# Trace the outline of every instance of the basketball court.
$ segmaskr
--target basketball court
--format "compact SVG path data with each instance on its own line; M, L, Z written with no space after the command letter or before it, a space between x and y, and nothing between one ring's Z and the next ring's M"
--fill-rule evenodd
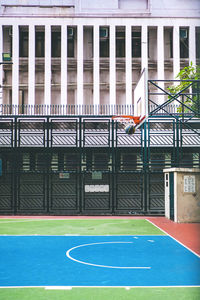
M4 260L1 264L1 269L4 270L0 282L3 287L15 286L24 287L57 286L75 287L78 286L88 287L93 286L99 287L112 286L136 287L141 286L200 286L200 258L189 251L168 236L76 236L71 237L41 236L26 236L16 237L0 237L1 247L1 256Z
M45 290L72 290L82 288L98 288L100 294L102 289L117 288L128 290L152 288L156 290L160 288L171 289L177 288L182 289L191 289L196 288L200 293L200 249L191 249L185 244L161 229L156 222L170 227L171 221L166 222L165 217L157 218L151 217L147 218L135 217L108 218L104 217L91 218L72 217L64 218L32 217L20 218L0 217L0 253L1 261L0 284L0 294L4 295L7 291L12 294L17 289L28 291L30 287L37 291L39 287ZM190 230L190 237L199 241L194 231ZM93 299L89 292L88 299Z

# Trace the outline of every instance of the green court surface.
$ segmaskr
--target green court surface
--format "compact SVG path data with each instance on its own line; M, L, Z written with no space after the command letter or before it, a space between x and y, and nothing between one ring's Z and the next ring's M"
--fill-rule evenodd
M38 219L0 219L0 234L13 235L150 235L165 234L146 220L140 219L133 220L127 219L95 219L74 219L62 220L54 219L56 220Z
M3 300L68 300L199 300L200 292L200 288L131 288L128 290L124 288L73 288L70 290L46 290L42 288L27 288L17 289L0 289L0 299Z
M44 287L37 287L33 288L0 288L0 300L41 300L95 300L141 300L200 300L200 287L142 287L138 288L120 287L106 288L96 287L74 287L70 288L62 287L49 289ZM0 219L0 235L84 235L166 235L151 223L144 219L67 219L63 220L59 219L52 220L44 219Z

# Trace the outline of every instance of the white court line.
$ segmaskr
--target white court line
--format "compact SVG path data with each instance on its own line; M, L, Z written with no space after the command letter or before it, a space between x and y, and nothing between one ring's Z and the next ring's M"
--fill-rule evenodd
M18 221L19 220L11 221L2 221L2 223L0 218L0 224L13 223L19 223L23 222L21 223L25 222L40 221L44 221L40 219L35 219L37 220L34 219L25 220L27 219L20 220Z
M66 256L70 259L76 262L83 264L92 266L105 268L120 269L151 269L151 267L127 267L129 266L125 267L114 266L106 265L102 265L94 264L86 262L79 260L76 259L71 256L70 253L72 251L75 249L87 246L110 244L133 244L133 242L97 242L99 243L95 243L85 244L79 245L69 249L66 253Z
M46 234L26 234L22 235L6 234L0 234L0 237L8 236L9 237L33 237L37 236L44 237L111 237L120 237L124 236L127 237L131 237L136 238L132 235L124 235L126 234L116 235L113 234L109 235L110 234L102 235L83 235L77 234L73 233L75 234L62 234L58 235ZM139 237L145 237L143 236L150 237L154 237L155 235L136 235ZM158 236L166 236L164 235L156 235L156 238Z
M162 231L168 236L169 236L184 247L188 250L194 254L198 257L200 258L200 255L198 254L194 251L185 245L181 242L179 241L171 235L164 230L162 229L151 221L147 219L146 218L147 221Z
M182 285L171 285L167 286L0 286L0 289L24 288L36 288L53 289L69 289L67 290L74 288L123 288L127 289L127 287L130 288L167 288L193 288L200 287L200 285L190 285L186 286Z
M28 222L43 221L62 221L77 220L75 219L13 219L13 221L2 221L1 223L1 220L5 220L4 219L0 219L0 223L0 224L11 223L15 223ZM79 220L81 219L76 219Z
M78 221L82 220L87 221L92 220L99 221L103 221L107 220L108 221L115 221L113 222L121 221L132 221L133 219L129 218L131 217L125 218L126 217L118 218L94 218L83 218L85 217L79 218L55 218L57 219L51 218L27 218L23 217L17 218L7 218L9 217L4 218L0 217L0 223L2 220L2 223L11 222L15 222L32 221L68 221ZM134 221L138 221L145 220L147 219L134 219ZM5 220L7 221L4 221Z
M78 221L82 220L87 221L91 220L100 221L102 220L103 221L107 220L112 221L117 221L121 220L126 221L130 220L131 222L131 219L107 219L109 218L101 219L95 219L97 218L92 219L76 218L78 219L73 218L72 220L71 218L65 219L67 218L61 219L28 219L24 218L16 219L8 219L0 218L0 224L11 223L29 222L38 221ZM11 220L9 221L2 221L4 220ZM136 219L137 221L142 219ZM142 220L144 220L143 218ZM12 220L14 221L11 221Z

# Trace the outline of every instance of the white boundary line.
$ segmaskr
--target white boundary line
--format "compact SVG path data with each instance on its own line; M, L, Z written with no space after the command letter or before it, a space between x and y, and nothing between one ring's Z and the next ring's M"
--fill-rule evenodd
M126 288L124 289L131 288L168 288L193 288L200 287L200 285L191 285L185 286L181 285L172 285L167 286L0 286L0 289L20 288L37 288L52 289L59 290L64 289L69 290L73 288Z
M45 237L113 237L132 237L136 236L147 237L162 236L162 237L167 235L162 234L158 235L152 234L154 235L138 235L140 234L134 235L129 235L121 234L116 235L112 234L102 235L88 235L70 234L63 234L57 235L33 234L28 235L28 234L21 235L5 234L0 234L0 237L38 237L36 236Z
M171 235L164 230L162 229L151 221L147 219L146 218L147 221L162 231L168 236L169 236L184 247L188 250L194 254L198 257L200 258L200 255L198 254L194 251L185 245L181 242L179 241Z
M17 219L6 219L0 218L0 224L13 223L27 222L40 221L78 221L82 220L87 221L91 220L100 221L100 220L105 221L105 220L114 221L124 220L125 221L132 220L131 218L129 219L121 218L123 219L107 219L109 218L101 219L96 218L92 219L84 219L79 218L75 219L76 218L70 219L71 218L65 219L67 218L63 219L29 219L23 218ZM133 219L136 220L146 220L144 219ZM7 221L4 221L2 220L6 220Z

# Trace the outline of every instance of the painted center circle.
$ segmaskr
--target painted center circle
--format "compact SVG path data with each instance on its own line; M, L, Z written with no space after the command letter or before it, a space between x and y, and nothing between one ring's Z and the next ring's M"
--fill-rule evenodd
M100 242L98 243L82 244L69 249L66 253L66 255L69 259L78 263L95 267L109 268L122 269L148 269L152 268L148 266L138 265L138 262L134 255L134 242Z

